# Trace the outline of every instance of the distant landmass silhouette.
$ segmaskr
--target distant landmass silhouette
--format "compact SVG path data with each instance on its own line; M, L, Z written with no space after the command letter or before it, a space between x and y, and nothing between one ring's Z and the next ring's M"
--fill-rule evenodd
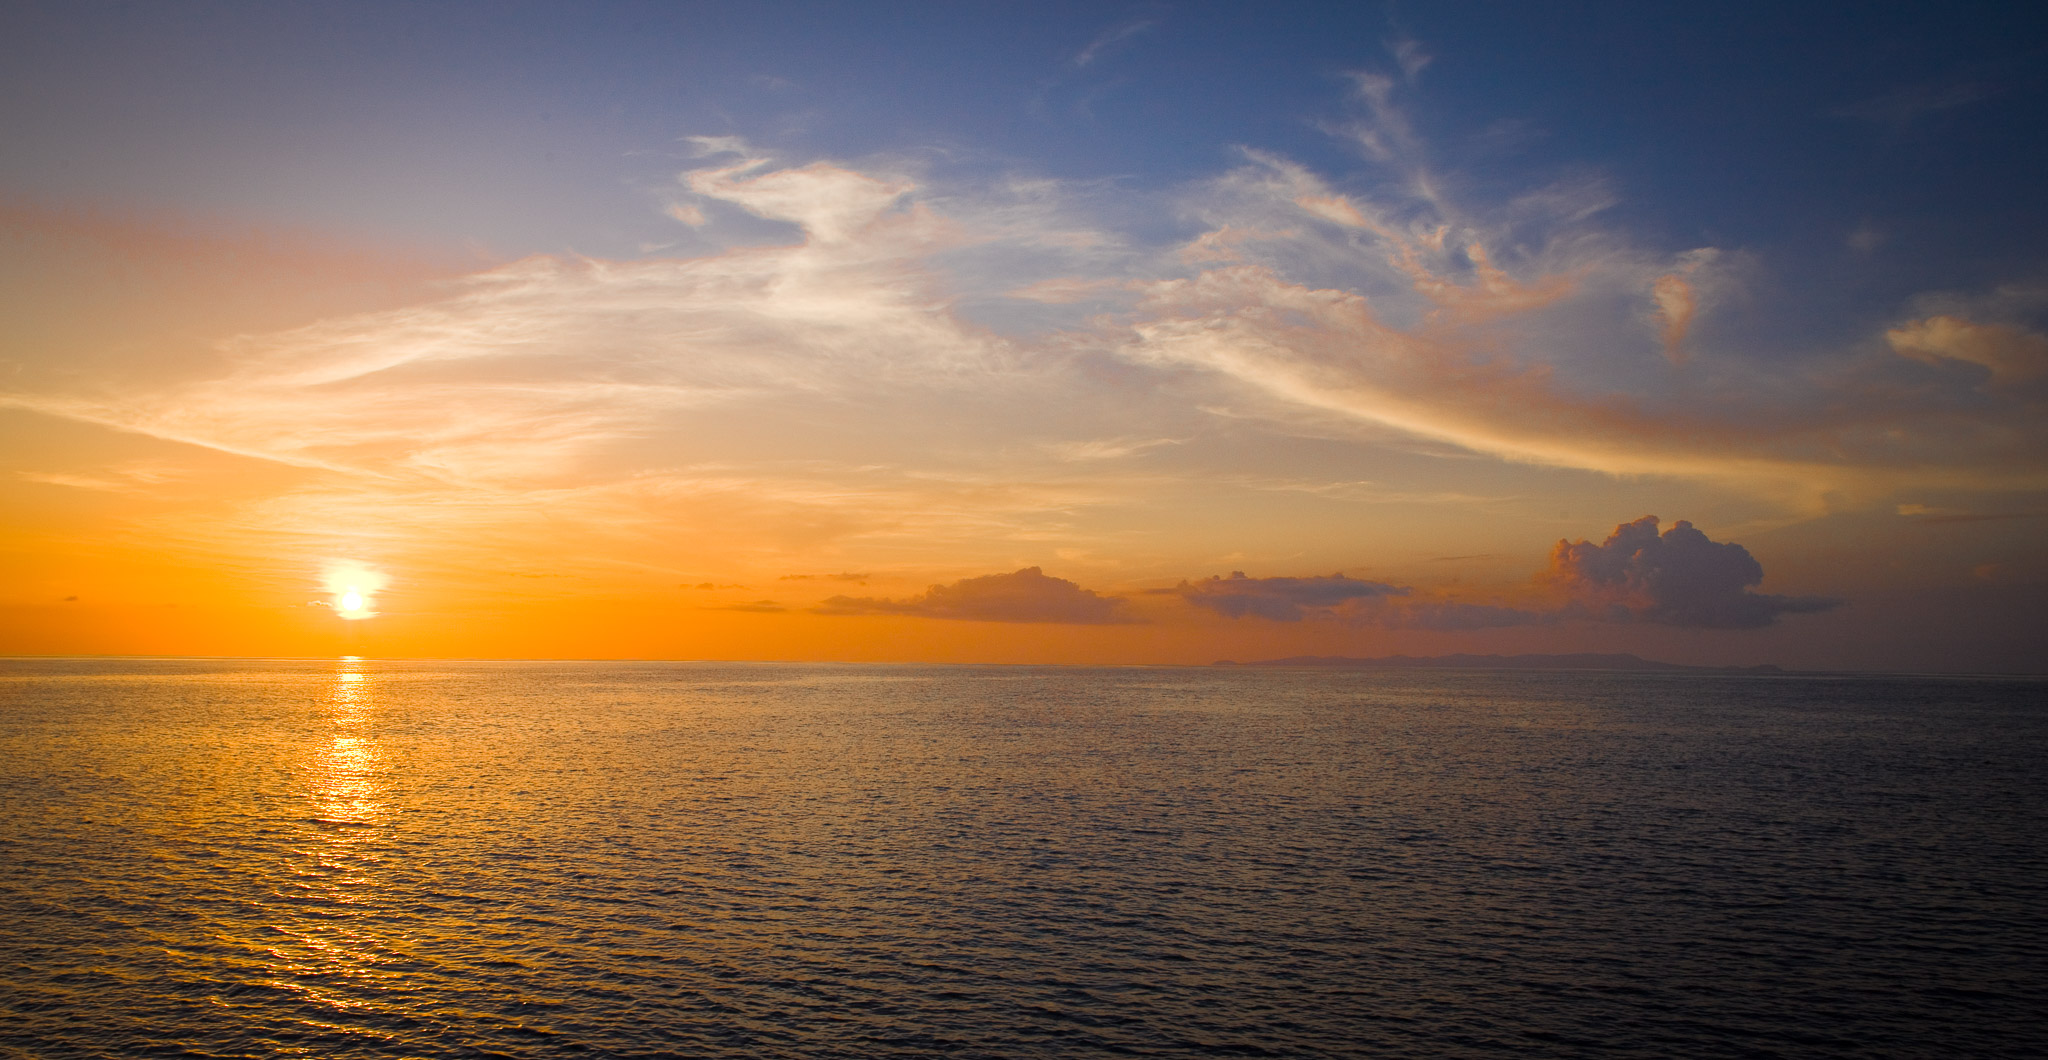
M1511 670L1578 670L1773 673L1784 672L1779 666L1767 664L1747 667L1696 666L1649 660L1628 653L1603 653L1484 655L1460 653L1442 656L1416 657L1401 655L1372 658L1358 658L1335 656L1301 656L1241 663L1224 659L1213 664L1220 667L1311 667L1342 669L1488 669Z

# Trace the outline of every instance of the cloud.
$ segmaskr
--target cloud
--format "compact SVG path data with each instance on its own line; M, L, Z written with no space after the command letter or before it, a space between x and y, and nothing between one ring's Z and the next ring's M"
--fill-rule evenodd
M1250 577L1239 571L1227 577L1215 577L1154 592L1176 595L1193 606L1232 618L1257 617L1279 622L1328 621L1379 628L1460 631L1527 625L1557 620L1554 614L1526 609L1450 599L1408 587L1350 578L1337 573L1326 577Z
M1940 524L1995 522L2038 517L2040 513L2024 511L1985 512L1936 507L1918 503L1901 503L1894 508L1897 515L1914 519L1918 522Z
M1697 304L1692 287L1681 274L1672 273L1661 276L1654 283L1652 293L1658 314L1663 322L1662 337L1666 356L1676 364L1684 360L1683 344L1697 309Z
M733 203L761 217L799 224L813 244L842 244L886 221L889 208L916 188L909 181L881 179L846 168L825 163L763 172L764 159L749 159L733 166L687 173L684 181L693 192Z
M1845 238L1845 245L1854 252L1867 255L1873 253L1885 243L1889 234L1883 229L1866 219L1855 227Z
M752 602L729 605L707 609L733 612L770 614L787 612L788 608L770 600L761 600Z
M1010 573L968 578L946 585L933 585L922 595L902 600L834 596L815 609L820 613L838 615L893 614L943 619L1026 623L1105 624L1125 622L1122 598L1102 596L1071 581L1044 575L1037 566Z
M78 489L120 493L143 493L163 484L185 477L179 469L159 464L131 464L119 467L107 468L109 475L101 476L23 471L15 473L23 480Z
M1082 279L1070 277L1053 277L1007 292L1006 297L1052 305L1067 305L1091 301L1121 292L1129 286L1126 281L1119 279Z
M1180 445L1185 439L1165 438L1139 439L1135 438L1114 438L1046 443L1041 448L1062 462L1081 463L1119 459L1148 452L1163 447Z
M1388 49L1394 57L1406 80L1411 83L1415 82L1422 71L1432 62L1434 57L1425 50L1421 42L1411 37L1402 36L1388 42Z
M814 574L796 574L780 576L780 580L817 580L851 582L863 584L872 577L872 574L863 572L842 572L840 573Z
M1131 38L1155 28L1159 24L1153 19L1133 19L1115 25L1102 32L1072 58L1071 63L1075 68L1083 68L1093 64L1106 53Z
M1526 606L1470 601L1439 592L1343 577L1248 577L1242 571L1153 592L1179 596L1193 606L1232 618L1256 617L1285 622L1316 620L1392 629L1463 631L1557 623L1562 621L1651 622L1691 628L1756 628L1773 624L1781 615L1825 611L1839 602L1823 598L1770 595L1751 591L1763 578L1762 566L1740 544L1715 542L1683 520L1660 535L1655 515L1618 526L1603 544L1559 542L1537 583L1552 599Z
M913 186L823 164L764 172L750 162L693 174L692 189L767 218L795 223L805 235L797 245L735 251L700 258L622 262L537 256L467 277L445 298L394 310L330 318L306 327L233 339L220 349L221 375L148 387L113 386L72 393L0 393L0 403L289 465L393 478L423 476L447 485L527 483L573 469L595 453L685 413L764 394L832 391L858 386L927 388L996 370L997 340L936 310L935 281L918 259L956 242L954 229L922 210L891 209Z
M109 492L130 492L138 489L134 482L122 481L100 477L38 472L17 472L17 477L23 480L48 485L53 485L76 489Z
M745 138L738 136L722 136L692 135L681 138L692 146L692 154L697 157L710 157L727 154L736 154L744 156L752 156L757 153Z
M1771 626L1781 615L1825 611L1839 604L1829 599L1762 594L1751 591L1763 578L1762 567L1741 544L1714 542L1683 519L1659 535L1657 516L1647 516L1618 526L1604 543L1558 541L1544 579L1568 597L1563 614L1612 621L1645 621L1684 627L1741 629Z
M1277 577L1249 578L1243 571L1234 571L1226 578L1213 576L1200 582L1185 582L1169 590L1194 606L1236 619L1248 615L1289 622L1299 621L1307 617L1330 617L1343 605L1363 599L1404 594L1410 590L1386 584L1349 578L1340 573L1324 577Z
M2000 94L1994 86L1973 82L1929 83L1908 86L1835 109L1835 115L1858 119L1898 130L1925 116L1973 104Z
M1973 364L1989 370L1993 384L2004 385L2027 382L2048 374L2048 336L2009 326L1977 323L1952 315L1937 315L1908 323L1885 333L1890 346L1900 355L1927 364L1954 362Z
M1603 228L1585 195L1525 195L1492 206L1460 204L1449 192L1469 183L1433 178L1395 103L1394 79L1360 77L1368 118L1342 135L1372 134L1371 152L1408 178L1341 190L1300 164L1261 151L1190 198L1206 230L1180 246L1180 273L1138 283L1117 355L1139 365L1206 376L1239 389L1235 412L1310 434L1350 422L1368 436L1390 430L1499 459L1554 467L1713 481L1811 515L1913 486L1969 482L1970 488L2037 489L2048 480L2048 424L2016 390L1988 404L1961 379L1912 378L1867 344L1835 351L1785 348L1781 357L1702 344L1702 328L1721 304L1739 300L1761 266L1744 253L1703 246L1674 255L1636 246L1624 232ZM2008 378L2032 370L2031 344L2006 336L1993 345ZM1263 233L1256 241L1223 238L1243 231Z

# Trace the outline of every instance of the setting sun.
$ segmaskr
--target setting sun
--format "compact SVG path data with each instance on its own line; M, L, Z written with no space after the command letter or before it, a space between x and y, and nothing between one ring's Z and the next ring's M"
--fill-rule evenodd
M388 580L382 573L360 563L338 562L329 566L322 582L331 599L325 603L338 617L349 620L365 619L376 616L374 595L386 585Z

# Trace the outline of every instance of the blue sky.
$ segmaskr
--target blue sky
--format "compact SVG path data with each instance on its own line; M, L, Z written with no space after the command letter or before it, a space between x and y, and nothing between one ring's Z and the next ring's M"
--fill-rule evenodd
M1437 165L1484 195L1512 196L1561 173L1593 169L1616 185L1619 212L1647 236L1675 248L1711 243L1779 248L1806 261L1827 255L1866 222L1923 269L1960 283L2031 261L2039 217L2030 200L2048 157L2043 128L2048 17L2021 4L1451 5L992 4L13 5L7 37L7 185L47 195L117 198L480 240L507 254L565 249L623 254L641 220L631 184L666 176L683 135L742 135L791 155L851 159L886 152L931 156L935 164L1163 188L1216 173L1236 144L1271 150L1356 183L1374 180L1373 168L1321 130L1344 119L1347 74L1396 68L1402 41L1430 60L1406 104Z

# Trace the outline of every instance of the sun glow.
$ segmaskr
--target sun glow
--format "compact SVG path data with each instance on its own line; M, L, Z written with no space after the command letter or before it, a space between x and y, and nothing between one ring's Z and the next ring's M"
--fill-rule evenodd
M380 572L359 563L338 563L329 566L324 577L325 587L333 599L327 603L340 618L352 620L369 618L377 614L374 608L374 594L385 586L388 579Z

